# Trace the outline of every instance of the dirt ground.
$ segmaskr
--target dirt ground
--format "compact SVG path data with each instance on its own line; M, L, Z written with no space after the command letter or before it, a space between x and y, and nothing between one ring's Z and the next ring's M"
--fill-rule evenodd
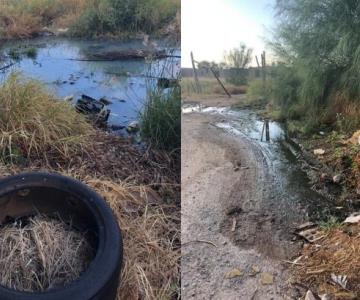
M183 114L182 123L182 298L190 299L292 299L293 293L289 287L287 267L284 261L298 252L300 245L293 242L284 227L276 207L271 207L268 190L273 182L267 163L260 149L247 139L235 138L212 125L219 117L215 115L207 115L199 113ZM195 102L213 106L223 106L235 104L239 99L235 98L213 97L205 100L197 99L185 99L185 102Z

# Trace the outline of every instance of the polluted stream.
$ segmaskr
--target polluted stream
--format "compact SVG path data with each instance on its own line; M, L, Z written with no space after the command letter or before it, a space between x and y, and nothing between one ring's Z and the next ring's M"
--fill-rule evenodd
M146 102L148 92L158 87L158 78L177 79L180 68L180 50L166 41L155 41L148 45L141 40L116 41L104 39L98 40L82 40L53 37L44 37L25 41L6 42L0 50L15 64L0 75L0 82L5 80L12 71L20 72L25 76L43 82L49 90L61 99L70 99L74 105L83 94L95 99L106 99L106 108L110 110L110 115L108 121L109 128L115 133L121 135L126 135L126 127L134 121L138 120ZM150 60L139 58L129 58L109 60L99 59L93 59L94 55L100 55L104 53L119 52L133 51L159 51L164 52L170 56Z
M209 107L199 104L184 104L182 110L183 114L194 113L199 113L215 115L219 117L217 122L209 124L223 131L233 137L247 140L250 144L254 145L253 149L261 154L258 157L262 159L270 180L264 183L263 187L260 186L257 188L266 190L267 198L267 206L269 210L276 211L276 215L280 218L283 225L289 226L295 229L296 226L307 221L317 221L327 219L329 216L339 214L334 204L317 192L313 190L306 173L302 170L301 166L296 157L294 149L298 145L291 145L292 142L287 138L286 132L280 123L269 121L270 141L265 141L265 131L262 142L261 139L264 123L255 112L245 109L239 109L228 107Z

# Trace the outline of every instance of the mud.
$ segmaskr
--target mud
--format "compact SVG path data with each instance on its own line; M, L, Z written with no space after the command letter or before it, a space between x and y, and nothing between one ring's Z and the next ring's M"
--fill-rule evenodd
M184 105L182 131L182 271L182 294L184 298L205 299L292 299L297 296L296 290L289 283L288 264L283 262L296 256L302 245L302 241L297 239L293 234L295 227L308 220L321 207L327 207L326 199L311 190L306 175L294 161L292 154L284 149L279 141L286 138L280 124L272 123L270 127L272 139L270 143L260 142L262 122L251 111L238 111L231 109L234 99L230 100L217 98L188 102ZM269 273L274 276L274 283L267 285L262 285L261 280L262 273ZM226 278L226 274L235 268L240 269L243 275L230 279ZM260 273L254 276L251 271L254 266L260 267Z

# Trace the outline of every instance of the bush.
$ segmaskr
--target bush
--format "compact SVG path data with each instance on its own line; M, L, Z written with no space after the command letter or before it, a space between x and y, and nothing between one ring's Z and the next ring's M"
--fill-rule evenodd
M360 110L350 113L348 107L359 107L360 97L360 33L358 29L358 21L360 17L360 11L357 1L332 1L320 0L316 1L306 0L297 0L293 1L278 1L276 5L279 23L271 44L274 51L284 63L274 69L272 84L272 98L288 118L297 118L301 115L308 125L319 126L319 124L335 124L337 113L346 113L353 120L360 119ZM348 123L346 127L358 126L358 122L354 121Z
M44 26L52 26L54 22L65 16L68 16L74 14L78 14L84 8L86 1L84 0L4 0L0 2L0 38L6 39L21 38L28 38L33 36L40 32ZM70 26L73 22L62 25Z
M144 111L141 116L141 135L155 147L161 149L170 151L177 150L181 147L181 89L178 87L163 95L160 91L152 91L145 106Z
M141 32L152 33L159 29L164 25L174 19L180 8L180 0L121 0L100 0L98 1L89 1L86 9L77 22L71 29L71 34L78 36L95 36L107 34L122 34L143 31Z
M39 82L30 80L26 80L17 74L13 73L9 78L0 88L0 159L7 162L12 162L21 159L33 158L50 159L52 155L58 159L69 159L76 152L83 149L87 144L87 136L92 133L92 128L85 120L83 116L77 113L69 103L56 100L54 96L47 92Z
M2 0L0 3L0 38L8 39L15 38L29 38L41 31L43 27L56 25L70 28L70 33L74 36L82 36L89 37L110 34L114 35L119 34L140 32L152 33L174 20L180 8L180 0Z
M245 69L251 62L252 58L252 54L253 50L251 48L247 48L245 44L241 44L239 48L235 48L225 53L225 64L229 70L229 74L226 80L229 83L236 85L243 85L247 84L247 75Z

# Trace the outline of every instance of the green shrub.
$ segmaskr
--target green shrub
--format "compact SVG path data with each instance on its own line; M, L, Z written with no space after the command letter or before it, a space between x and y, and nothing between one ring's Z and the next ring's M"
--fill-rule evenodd
M178 149L181 147L181 88L175 88L171 91L164 94L160 91L156 90L150 93L148 99L141 117L141 133L142 137L151 143L154 147L170 151Z
M98 1L89 1L86 9L77 22L71 27L71 35L83 36L85 35L94 36L106 34L122 34L141 31L147 33L153 33L175 17L180 8L180 0L100 0Z
M348 129L359 125L360 110L349 109L349 107L358 107L360 102L360 33L358 29L360 14L359 6L357 1L295 0L293 1L278 1L276 5L278 16L278 26L270 44L278 58L285 63L280 64L272 69L272 100L289 119L304 119L306 129L311 131L311 127L323 124L330 124L335 125L337 114L342 113L345 118L349 117L352 121L344 125L344 119L339 126Z
M269 91L270 86L268 82L265 86L264 83L262 79L253 79L249 84L247 92L247 98L251 101L255 101L268 99L270 96L270 89Z
M88 136L94 132L91 125L86 122L84 117L76 112L75 110L69 103L56 100L54 96L45 89L42 84L36 81L24 79L17 74L11 74L8 80L0 86L0 160L13 162L23 158L39 158L47 160L53 157L57 159L68 159L75 153L83 149L89 143Z

